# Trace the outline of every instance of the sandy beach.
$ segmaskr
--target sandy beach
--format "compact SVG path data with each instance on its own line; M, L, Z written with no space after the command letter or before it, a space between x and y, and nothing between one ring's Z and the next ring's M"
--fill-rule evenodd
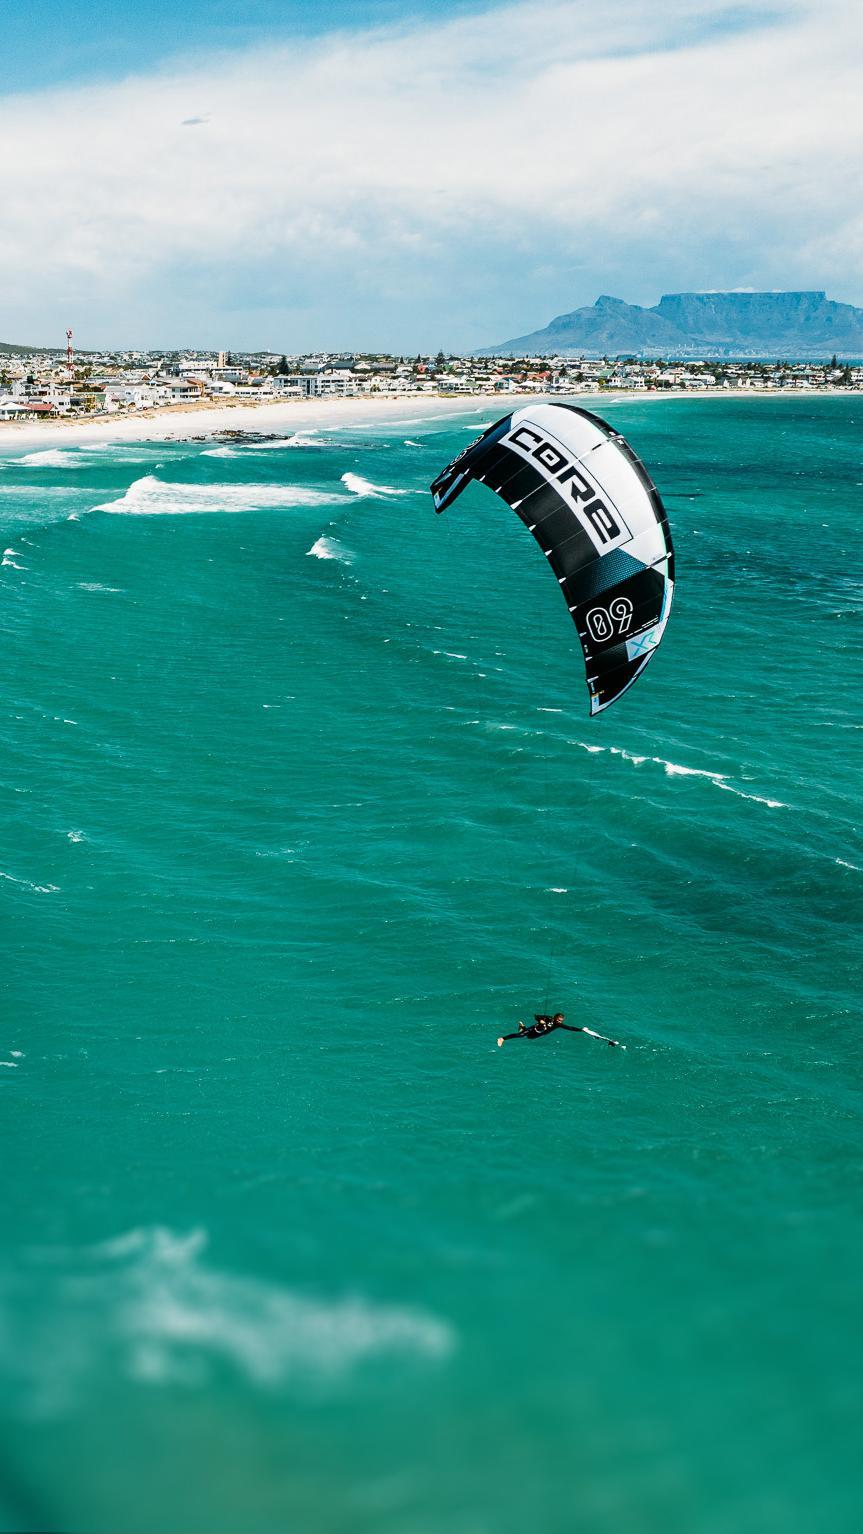
M459 396L413 395L404 396L291 399L261 403L187 404L142 411L132 415L62 418L50 421L0 422L0 446L11 447L74 441L85 443L112 441L179 440L231 431L273 433L360 426L379 421L387 425L402 421L406 426L450 415L493 412L499 415L527 401L542 397L532 393ZM597 391L562 397L569 403L595 408L630 400L643 402L676 399L765 399L781 397L816 397L861 391L834 390L750 390Z
M411 395L407 397L368 397L291 399L261 403L182 405L138 412L133 415L103 415L93 418L77 417L50 421L0 422L0 445L28 447L35 443L164 440L178 440L230 431L272 433L285 433L316 428L351 427L379 421L386 426L402 420L407 426L435 418L494 409L503 415L509 401L519 402L528 396L473 395L468 397Z

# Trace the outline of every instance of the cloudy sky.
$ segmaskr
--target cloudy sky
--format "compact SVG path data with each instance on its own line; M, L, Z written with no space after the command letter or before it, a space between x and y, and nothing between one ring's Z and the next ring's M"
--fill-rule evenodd
M70 323L78 345L310 348L467 349L521 334L606 292L643 304L680 289L823 287L834 297L863 305L863 116L859 109L863 29L861 0L661 0L434 0L112 0L35 0L0 11L0 340L55 345Z

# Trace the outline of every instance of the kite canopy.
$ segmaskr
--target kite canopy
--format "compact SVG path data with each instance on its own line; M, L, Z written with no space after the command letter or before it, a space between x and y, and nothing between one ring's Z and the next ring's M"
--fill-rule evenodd
M593 715L605 709L635 682L660 643L670 611L674 574L674 557L667 518L660 497L644 467L623 437L597 416L570 405L537 402L506 416L473 442L437 476L431 487L437 513L449 507L471 480L486 484L508 503L534 535L553 569L581 639Z

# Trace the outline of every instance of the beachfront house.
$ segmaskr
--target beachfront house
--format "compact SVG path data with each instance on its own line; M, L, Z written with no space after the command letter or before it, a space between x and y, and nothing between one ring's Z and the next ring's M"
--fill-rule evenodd
M54 404L46 401L37 401L19 397L20 398L0 398L0 419L10 420L38 419L46 416L51 417L57 416L58 412Z
M344 396L357 394L358 382L352 370L344 368L328 368L317 372L296 374L292 381L300 384L302 393L306 396Z

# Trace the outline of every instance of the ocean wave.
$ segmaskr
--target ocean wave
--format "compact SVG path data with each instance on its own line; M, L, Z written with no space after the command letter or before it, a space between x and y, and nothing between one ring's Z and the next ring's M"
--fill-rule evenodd
M48 496L69 498L70 492L68 487L56 486L42 486L30 484L9 484L0 486L0 494L12 497L25 497L42 499Z
M75 450L55 449L46 449L29 453L17 459L17 463L30 467L71 468L89 466L85 460L79 457Z
M347 489L357 496L369 498L378 498L400 496L416 493L408 489L376 484L352 472L348 472L340 476Z
M411 447L418 448L422 446L422 444L412 439L404 439L403 445Z
M312 447L319 448L326 445L320 438L315 430L297 432L288 437L259 442L253 441L226 444L204 449L201 455L222 458L232 458L242 456L251 452L263 452Z
M138 515L169 515L233 513L263 509L337 504L342 498L331 493L298 486L262 484L227 484L205 485L162 481L152 474L134 481L119 499L94 506L93 510L115 514Z
M354 554L334 538L328 535L321 535L307 552L307 557L312 557L326 561L335 561L345 564L353 564Z
M750 793L729 779L729 774L710 769L699 769L676 763L662 757L633 753L621 747L592 745L579 740L572 743L591 754L606 753L623 759L638 767L646 763L661 766L668 777L696 778L705 779L714 786L749 801L762 804L770 808L791 808L788 804L775 798Z
M16 885L30 893L45 894L59 892L59 886L52 884L38 884L30 880L13 875L0 869L0 878Z
M268 1281L220 1270L205 1260L207 1233L199 1228L182 1234L162 1227L142 1227L81 1252L55 1251L43 1254L41 1268L26 1273L28 1293L39 1283L48 1288L46 1309L54 1320L32 1339L10 1325L6 1335L15 1337L13 1367L27 1375L37 1405L46 1415L70 1409L90 1376L107 1368L146 1385L202 1386L215 1368L229 1368L254 1387L273 1390L294 1384L333 1385L371 1358L402 1355L429 1361L443 1360L454 1348L455 1334L445 1322L419 1308L374 1303L358 1294L324 1299Z
M716 777L714 781L716 786L739 797L749 801L759 803L771 808L791 808L787 803L771 798L748 793L731 783Z
M327 445L321 440L317 431L313 430L304 431L299 430L289 437L276 439L264 442L250 444L251 450L256 451L271 451L292 448L321 447Z

